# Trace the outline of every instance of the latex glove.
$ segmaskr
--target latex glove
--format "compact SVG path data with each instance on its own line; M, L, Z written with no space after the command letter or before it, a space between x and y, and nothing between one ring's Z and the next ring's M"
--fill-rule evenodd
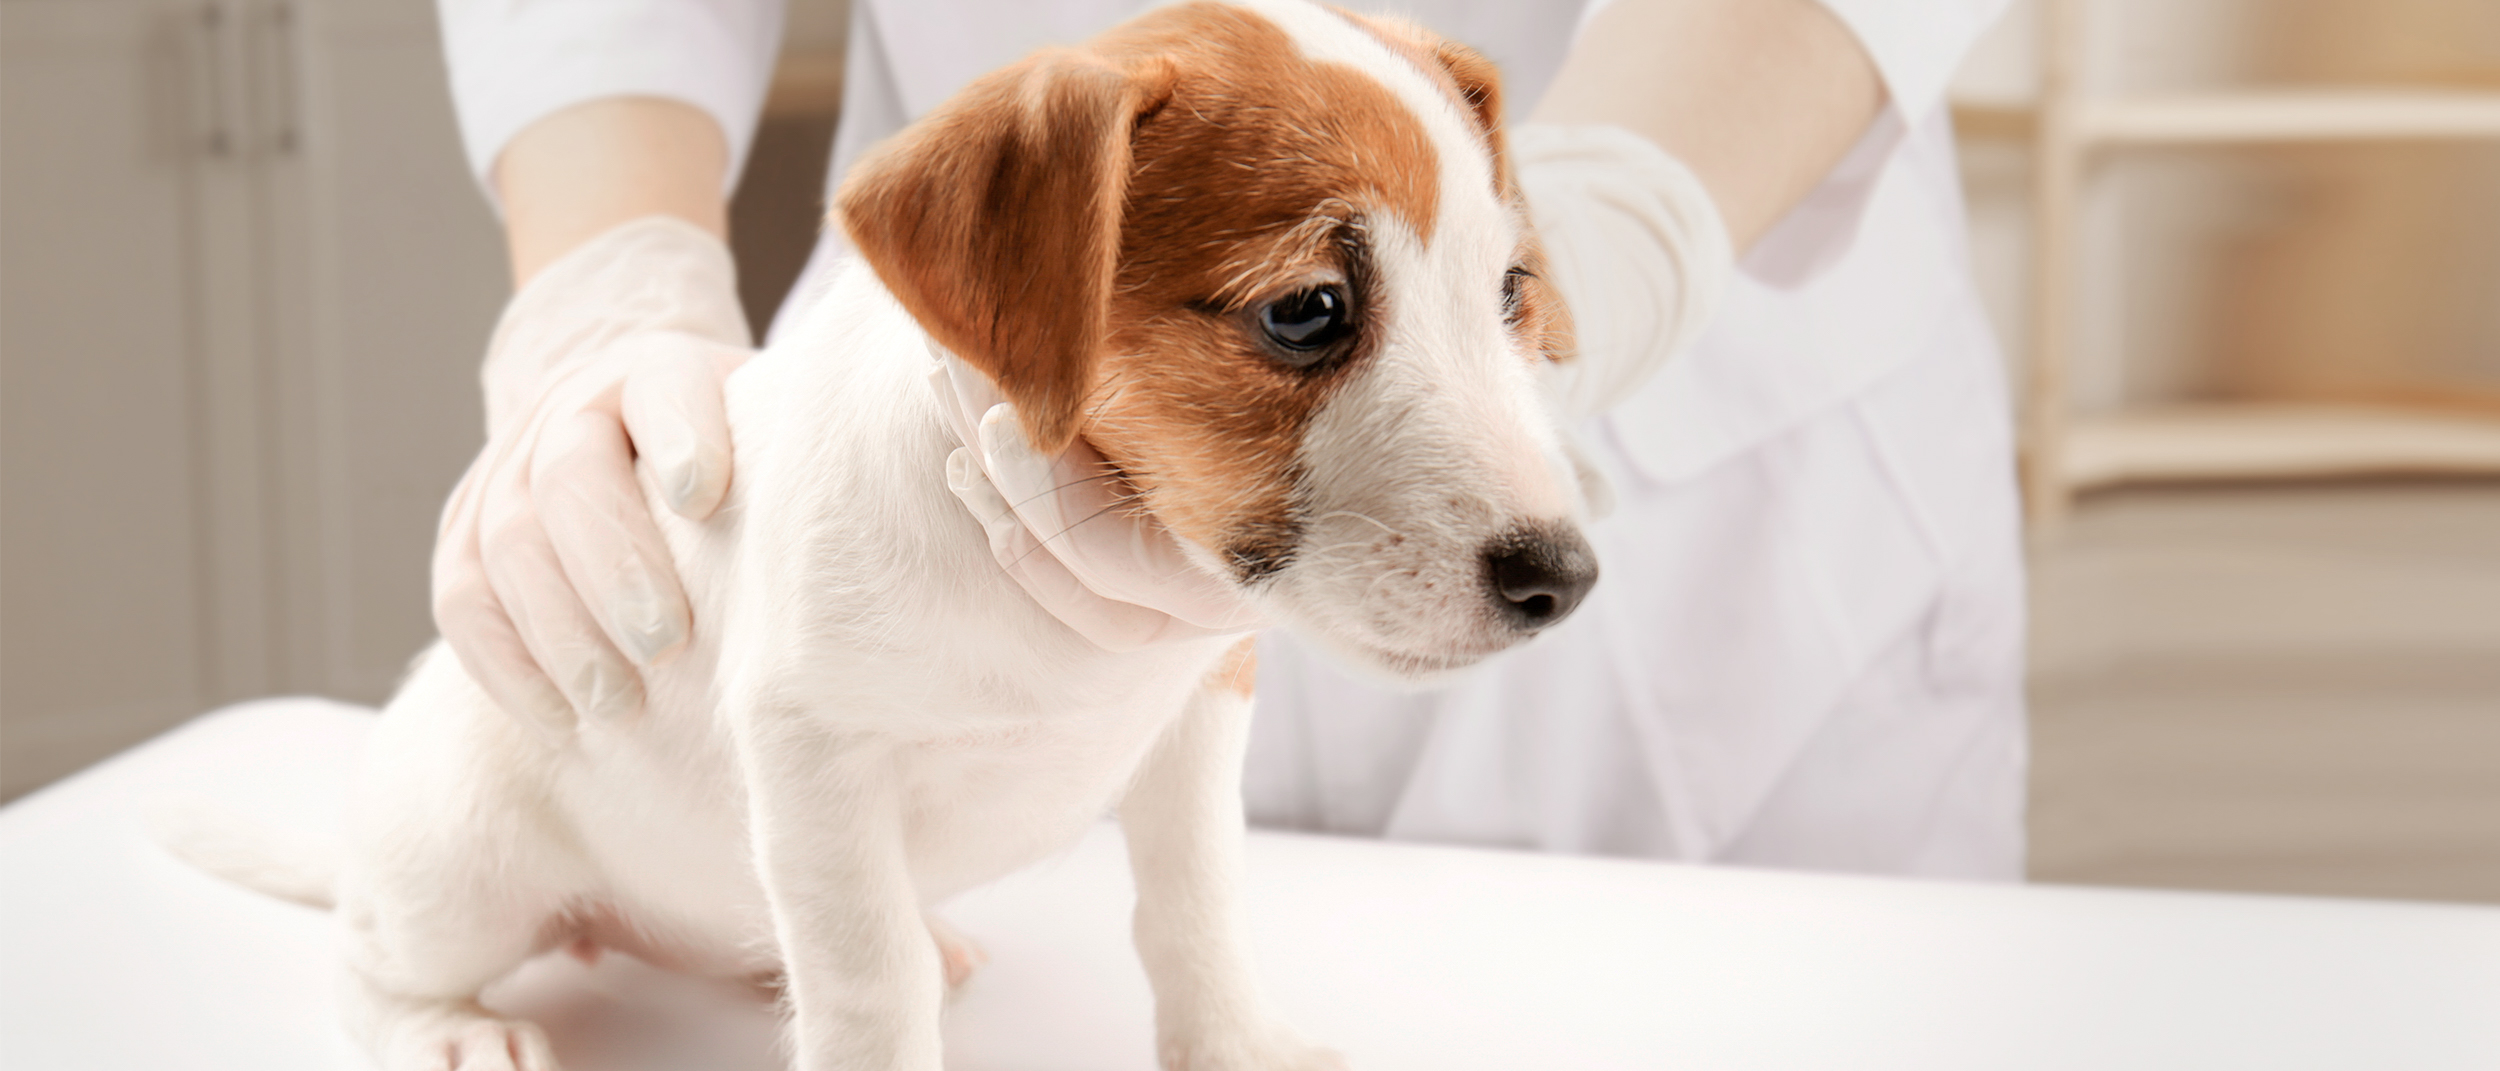
M948 457L949 487L984 527L996 560L1039 604L1096 645L1112 651L1129 651L1152 644L1242 632L1264 626L1264 618L1236 591L1190 559L1178 537L1150 518L1125 509L1112 466L1081 439L1055 458L1033 452L1013 406L1003 402L987 379L958 359L941 353L931 379L952 430L963 445Z
M636 460L673 510L693 520L709 516L727 491L732 457L721 381L753 352L727 248L704 230L674 218L652 217L619 225L548 265L514 297L496 328L483 368L489 439L446 506L432 565L436 625L466 669L508 712L560 737L572 730L575 711L616 718L639 710L645 694L637 667L654 664L685 645L692 628L689 604L635 471Z
M1557 415L1566 426L1615 405L1639 389L1663 364L1692 343L1712 317L1735 272L1734 250L1716 204L1698 178L1673 156L1638 134L1611 126L1563 126L1530 123L1512 127L1510 142L1518 178L1548 263L1548 273L1572 313L1578 351L1572 360L1545 365L1544 384Z
M1578 423L1628 398L1701 333L1735 271L1732 244L1715 202L1695 174L1653 142L1619 127L1523 124L1512 129L1511 146L1523 193L1547 257L1549 274L1572 314L1577 344L1573 359L1540 365L1540 384L1593 519L1611 514L1615 499L1610 482L1578 437Z

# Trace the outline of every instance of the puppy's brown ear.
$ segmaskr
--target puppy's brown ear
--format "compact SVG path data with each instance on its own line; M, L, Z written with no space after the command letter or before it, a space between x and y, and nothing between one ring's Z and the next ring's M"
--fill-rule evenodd
M1503 124L1503 101L1498 69L1494 63L1472 48L1446 39L1435 41L1433 57L1454 83L1459 97L1468 107L1481 133L1492 141L1496 156L1500 155Z
M905 307L937 341L988 375L1019 411L1036 450L1055 455L1077 436L1081 406L1107 335L1107 311L1116 265L1133 127L1169 96L1169 69L1129 72L1088 54L1051 50L982 79L860 161L836 195L838 216L853 244Z

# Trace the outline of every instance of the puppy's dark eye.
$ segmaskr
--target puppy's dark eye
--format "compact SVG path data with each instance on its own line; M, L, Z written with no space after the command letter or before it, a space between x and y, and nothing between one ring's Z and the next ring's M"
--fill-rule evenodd
M1337 286L1327 285L1298 292L1266 306L1259 312L1260 325L1266 336L1280 349L1279 358L1296 367L1304 367L1319 360L1324 350L1344 337L1351 329L1350 307L1343 292Z
M1535 278L1533 273L1522 267L1512 267L1506 271L1502 283L1502 306L1505 319L1516 322L1520 315L1523 289L1526 281Z

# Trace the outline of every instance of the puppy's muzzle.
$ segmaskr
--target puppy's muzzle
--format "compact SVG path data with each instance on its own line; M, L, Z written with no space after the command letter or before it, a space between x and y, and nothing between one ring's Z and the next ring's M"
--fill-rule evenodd
M1578 606L1597 579L1599 571L1594 552L1576 527L1553 522L1538 522L1519 525L1488 542L1483 553L1486 595L1498 617L1517 632L1532 633L1560 622Z

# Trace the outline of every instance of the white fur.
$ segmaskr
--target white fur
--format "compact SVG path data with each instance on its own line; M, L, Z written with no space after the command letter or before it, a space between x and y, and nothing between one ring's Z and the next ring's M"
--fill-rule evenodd
M389 1071L552 1067L536 1029L482 1011L474 995L529 956L585 939L708 976L785 975L797 1066L812 1071L936 1071L944 964L924 906L1057 851L1108 809L1120 812L1138 879L1137 945L1155 991L1163 1062L1192 1071L1321 1069L1339 1061L1277 1023L1252 978L1233 900L1242 817L1239 778L1250 704L1214 673L1231 641L1210 638L1115 654L1093 647L1043 611L996 566L981 528L946 488L948 437L929 384L927 337L864 267L843 270L792 332L734 375L728 394L737 470L729 501L712 521L694 525L656 507L695 610L692 647L650 674L648 713L627 723L584 723L570 745L551 744L499 710L438 644L387 708L369 749L333 891L347 934L349 1020ZM1519 234L1463 117L1418 74L1359 31L1315 8L1258 2L1312 51L1377 72L1424 117L1445 164L1433 244L1393 224L1375 229L1377 265L1401 312L1385 345L1318 415L1304 442L1308 522L1305 554L1251 592L1291 622L1360 659L1407 675L1469 662L1521 638L1487 623L1481 557L1486 540L1520 518L1568 519L1578 509L1521 354L1502 326L1498 285Z
M1259 1011L1217 889L1240 825L1236 772L1248 703L1210 678L1231 640L1211 639L1116 655L1091 647L1038 608L993 563L983 535L941 478L948 439L928 385L926 339L865 268L846 270L789 341L739 371L729 391L739 470L732 500L712 523L665 525L701 623L693 648L652 674L649 713L631 724L585 724L569 748L550 747L499 712L438 645L390 705L369 748L336 897L349 932L351 1016L389 1069L439 1067L482 1022L472 995L527 956L582 935L694 972L738 979L785 971L801 1068L935 1068L943 968L922 907L1060 849L1113 805L1148 804L1128 825L1143 875L1154 860L1176 921L1158 930L1160 896L1141 902L1141 933L1169 1012L1166 1042L1198 1067L1251 1066L1217 1054L1292 1051L1327 1064Z

